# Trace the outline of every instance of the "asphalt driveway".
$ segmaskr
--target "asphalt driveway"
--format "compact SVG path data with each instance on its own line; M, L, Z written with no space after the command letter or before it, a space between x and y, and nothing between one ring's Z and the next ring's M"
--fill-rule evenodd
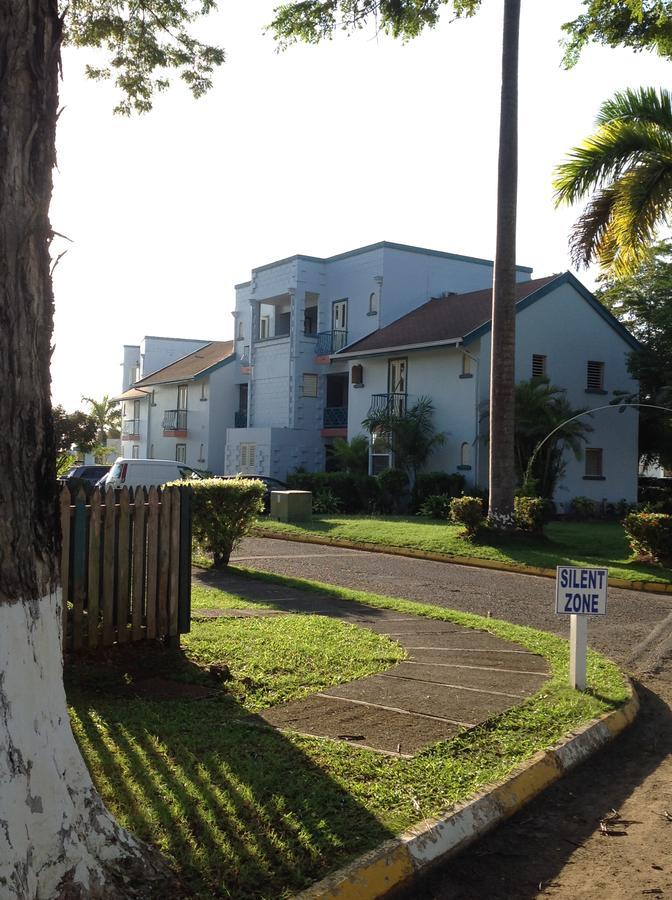
M554 609L554 580L535 576L529 576L397 556L265 538L246 538L231 558L232 563L278 574L314 580L390 596L430 603L501 619L551 632L565 637L569 636L569 616L556 616ZM609 588L608 616L590 618L587 637L591 646L622 664L631 662L633 651L672 610L672 596Z

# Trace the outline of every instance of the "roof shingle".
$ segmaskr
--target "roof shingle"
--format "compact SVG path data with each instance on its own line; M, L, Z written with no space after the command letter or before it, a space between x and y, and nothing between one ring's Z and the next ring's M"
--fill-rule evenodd
M218 364L235 355L234 341L213 341L163 368L151 373L135 383L132 387L137 389L146 386L192 380L205 373Z

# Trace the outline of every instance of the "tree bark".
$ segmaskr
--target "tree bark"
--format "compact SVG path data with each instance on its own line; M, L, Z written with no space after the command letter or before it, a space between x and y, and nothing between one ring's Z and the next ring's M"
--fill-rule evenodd
M71 732L63 688L61 638L61 599L57 588L59 531L49 373L53 310L49 252L51 233L48 212L52 188L62 25L55 0L0 0L0 385L0 700L0 896L5 900L45 898L110 897L133 896L126 888L129 874L141 869L158 871L147 849L119 827L101 803Z
M510 527L513 523L513 505L516 480L514 449L515 409L515 307L516 255L518 62L520 0L505 0L504 13L497 208L497 229L493 292L490 379L489 515L495 527Z

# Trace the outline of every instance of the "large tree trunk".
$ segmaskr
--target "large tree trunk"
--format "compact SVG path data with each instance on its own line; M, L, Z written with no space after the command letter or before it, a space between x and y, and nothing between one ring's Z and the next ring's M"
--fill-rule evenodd
M58 525L49 374L53 300L49 267L50 226L48 217L55 152L61 25L55 0L0 0L0 769L0 896L3 900L63 897L124 897L128 872L146 864L146 849L116 824L98 797L70 729L63 687L61 640L61 601L57 586ZM120 861L133 863L121 871Z
M489 513L494 527L509 527L513 521L513 502L516 481L514 447L515 403L515 328L517 148L518 57L520 0L505 0L504 15L497 211L497 230L493 293L490 384Z

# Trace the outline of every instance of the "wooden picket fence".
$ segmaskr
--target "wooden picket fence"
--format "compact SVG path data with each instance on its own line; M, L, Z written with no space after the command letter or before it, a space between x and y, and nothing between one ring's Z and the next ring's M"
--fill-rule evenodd
M179 634L189 632L191 592L191 491L190 487L150 488L148 495L141 489L133 496L126 488L116 492L110 489L104 494L96 488L87 502L83 490L73 497L65 486L61 495L62 551L61 560L61 579L64 601L63 639L65 653L149 639L167 639L179 641Z

